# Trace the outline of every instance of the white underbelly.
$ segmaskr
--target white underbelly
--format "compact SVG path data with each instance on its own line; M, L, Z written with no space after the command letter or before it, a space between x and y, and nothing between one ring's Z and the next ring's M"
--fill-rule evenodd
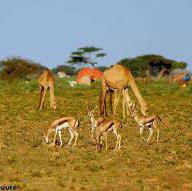
M106 131L108 132L112 131L114 129L114 125L113 125Z
M146 127L149 127L154 123L150 122L145 124Z
M62 124L57 126L56 129L56 131L58 131L66 128L69 127L69 124L70 123L66 122Z

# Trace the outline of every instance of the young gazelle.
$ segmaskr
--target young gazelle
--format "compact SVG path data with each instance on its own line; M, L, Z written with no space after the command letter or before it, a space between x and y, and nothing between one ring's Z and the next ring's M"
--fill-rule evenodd
M130 103L129 106L131 114L131 115L135 120L138 125L139 125L140 131L141 140L145 140L145 141L149 142L151 137L153 134L153 130L154 126L157 132L157 141L158 143L159 139L160 130L157 124L157 123L161 121L160 117L155 115L149 116L143 116L139 117L137 114L137 112L134 104L132 103ZM147 140L143 137L143 131L145 127L149 130L149 136Z
M67 147L70 146L71 143L74 137L75 137L75 141L73 145L74 148L76 146L76 142L78 137L77 128L79 124L78 120L73 117L64 117L59 119L58 119L54 121L51 125L52 126L48 129L46 134L44 134L45 139L47 144L49 143L49 137L52 132L55 132L54 141L53 140L53 145L55 145L56 141L57 133L59 136L60 142L60 146L64 145L63 144L61 136L61 130L64 129L68 128L70 135L71 136L69 141L67 145Z
M95 118L94 115L94 110L90 110L92 111L88 111L88 118L90 118L91 124L91 139L94 140L94 134L96 130L100 123L104 121L106 119L102 116Z
M96 133L96 141L97 149L101 148L103 136L105 140L106 151L108 148L107 137L107 133L111 131L113 132L116 137L117 141L116 140L116 145L115 150L119 150L121 146L121 136L118 132L118 129L121 128L122 128L122 124L118 120L112 119L105 119L97 126Z

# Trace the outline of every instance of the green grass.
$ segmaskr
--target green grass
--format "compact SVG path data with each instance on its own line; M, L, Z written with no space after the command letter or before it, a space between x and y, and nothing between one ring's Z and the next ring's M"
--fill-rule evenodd
M109 151L103 150L99 152L95 149L95 145L91 142L90 123L87 117L87 105L91 105L94 107L98 105L100 90L100 86L97 82L91 87L78 86L74 88L70 87L66 80L57 80L55 93L57 98L58 108L55 112L49 108L48 96L46 99L45 109L41 112L37 111L38 95L38 86L36 81L18 81L12 84L0 81L0 108L1 112L0 119L0 141L1 145L0 166L0 185L5 184L18 185L21 189L30 191L41 190L139 190L192 190L192 119L191 115L192 101L192 95L191 86L184 90L179 88L176 84L171 84L164 81L159 81L150 83L142 84L138 82L142 94L148 105L149 113L157 114L162 118L160 142L158 144L154 142L148 145L143 142L140 142L138 130L134 121L129 117L122 119L122 110L120 105L117 117L123 122L123 128L120 132L122 136L122 148L119 153L113 151L115 140L113 136L109 134ZM71 114L80 120L79 137L76 148L72 149L67 149L64 147L49 147L44 144L43 134L51 122L57 118ZM62 134L63 140L66 144L69 138L68 134L65 130Z

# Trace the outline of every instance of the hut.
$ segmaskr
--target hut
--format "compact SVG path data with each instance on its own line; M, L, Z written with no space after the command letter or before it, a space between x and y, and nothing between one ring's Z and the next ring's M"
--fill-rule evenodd
M103 74L99 69L95 68L84 68L78 72L76 81L77 81L78 84L86 85L90 85L91 83L92 82L101 78Z

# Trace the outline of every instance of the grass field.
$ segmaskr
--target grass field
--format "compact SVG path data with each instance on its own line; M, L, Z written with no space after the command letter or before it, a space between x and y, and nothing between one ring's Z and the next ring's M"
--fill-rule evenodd
M137 190L192 190L192 100L192 87L182 90L176 85L161 81L144 84L138 84L141 92L148 105L149 113L158 114L162 119L160 139L159 143L154 142L148 145L140 141L139 132L134 121L129 117L122 119L122 111L120 105L117 118L123 121L123 128L120 132L122 136L122 149L118 152L113 151L115 140L111 134L108 139L110 144L108 151L103 150L99 152L95 149L95 145L91 142L90 135L90 123L87 117L87 104L94 106L98 105L100 90L99 82L90 87L86 87L78 86L74 88L70 88L64 80L58 80L56 86L56 94L58 105L58 110L52 111L49 107L48 97L46 101L45 109L41 112L37 111L38 95L38 87L35 81L31 81L27 83L21 81L10 84L0 81L0 142L1 146L0 163L0 185L16 185L21 188L17 190L37 191L72 190ZM51 122L56 119L70 114L77 117L80 121L79 134L79 138L75 149L67 149L64 147L49 147L44 144L43 134ZM69 138L67 131L63 131L63 138L65 145Z

